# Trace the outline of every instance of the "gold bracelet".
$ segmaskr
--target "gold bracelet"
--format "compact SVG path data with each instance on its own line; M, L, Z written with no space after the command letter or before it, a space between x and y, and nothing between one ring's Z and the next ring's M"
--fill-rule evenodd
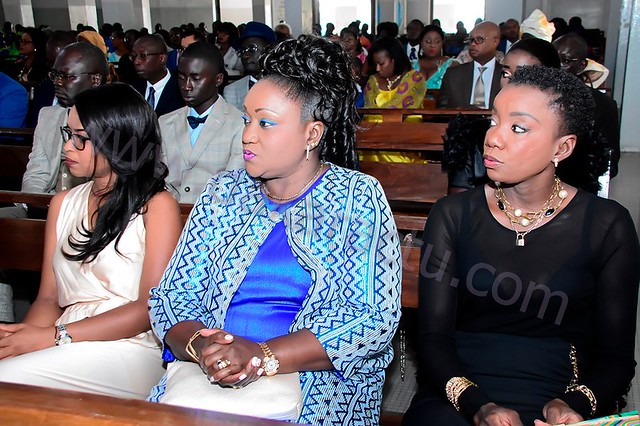
M196 352L192 345L196 338L201 337L201 331L203 330L197 330L191 337L188 341L187 346L186 344L185 350L189 356L190 355L196 362L197 363L199 363L199 357Z
M475 383L464 377L452 377L446 384L445 391L448 399L457 411L460 411L459 400L462 393L470 387L478 387Z
M597 400L592 390L585 385L574 384L567 387L565 393L572 392L579 392L586 396L589 401L591 409L589 416L593 416L596 412L597 406Z

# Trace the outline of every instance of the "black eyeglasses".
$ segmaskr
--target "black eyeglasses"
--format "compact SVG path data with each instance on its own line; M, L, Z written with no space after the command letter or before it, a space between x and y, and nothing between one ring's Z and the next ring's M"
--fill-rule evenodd
M264 50L263 49L263 48L257 45L252 43L243 48L238 49L237 53L240 56L246 53L246 54L250 54Z
M59 128L64 141L68 141L71 140L72 144L76 150L80 151L84 150L86 142L91 140L90 138L73 132L68 126L64 126Z
M147 57L155 55L161 55L165 53L158 52L156 53L139 53L141 54L131 53L129 56L129 57L133 63L138 58L139 58L143 61L147 59Z
M484 43L488 38L489 37L480 36L476 36L474 37L469 37L464 40L465 45L466 44L470 44L474 43L478 45L480 45Z
M99 73L93 72L83 72L76 74L70 74L62 72L58 70L52 69L48 74L49 78L55 83L59 78L65 83L74 81L81 75L93 75Z

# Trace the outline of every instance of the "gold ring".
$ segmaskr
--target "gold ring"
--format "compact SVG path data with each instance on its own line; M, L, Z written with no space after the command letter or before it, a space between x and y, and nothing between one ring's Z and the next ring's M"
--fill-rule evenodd
M216 360L216 365L219 370L221 370L228 367L230 364L231 366L231 361L225 358L222 358L217 361Z

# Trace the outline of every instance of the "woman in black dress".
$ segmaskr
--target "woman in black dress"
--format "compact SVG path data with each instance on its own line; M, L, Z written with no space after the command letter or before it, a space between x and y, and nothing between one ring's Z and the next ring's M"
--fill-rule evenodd
M432 209L425 230L420 282L420 334L421 388L405 417L405 425L531 425L571 423L615 412L634 374L634 342L640 270L640 250L635 228L627 210L614 201L603 199L556 178L556 166L567 160L581 143L587 143L593 120L594 102L583 82L559 69L532 66L520 68L496 98L490 126L484 142L484 163L490 183L440 200Z

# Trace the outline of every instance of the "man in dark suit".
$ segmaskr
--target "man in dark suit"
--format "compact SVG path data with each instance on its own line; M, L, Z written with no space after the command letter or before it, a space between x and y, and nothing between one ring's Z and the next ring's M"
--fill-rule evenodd
M506 54L509 50L513 44L520 40L520 26L519 22L515 19L512 18L507 20L502 28L502 37L498 46L497 50L498 50Z
M496 95L500 89L501 65L496 61L495 57L500 37L499 26L492 22L486 21L477 25L472 31L467 41L469 45L469 53L473 61L456 67L449 67L444 76L438 103L438 108L464 108L475 107L483 109L491 109Z
M401 37L400 41L402 44L406 54L412 62L417 62L419 58L420 44L420 35L424 26L424 24L419 19L413 19L407 26L407 32L405 36Z
M144 96L154 109L158 117L173 111L185 105L178 88L177 79L167 71L167 47L163 39L155 34L137 39L133 46L131 57L138 76L142 78L132 85Z

